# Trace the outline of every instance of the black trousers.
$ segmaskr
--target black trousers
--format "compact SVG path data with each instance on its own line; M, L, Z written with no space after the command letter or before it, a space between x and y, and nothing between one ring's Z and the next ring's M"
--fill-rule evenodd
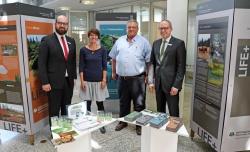
M161 89L157 89L156 92L157 111L160 112L166 113L166 103L167 103L169 111L170 116L180 117L179 116L179 91L177 95L173 96L170 95L170 93L164 92L163 91L161 88L162 87L158 87Z
M68 78L65 78L64 82L61 82L64 84L62 89L53 89L53 87L49 93L48 92L49 106L49 116L51 117L55 116L59 116L59 113L61 109L61 115L66 115L67 113L66 105L72 104L71 103L71 101L73 93L73 86L70 85L69 80Z
M118 77L118 92L120 100L120 117L123 117L130 113L131 101L132 99L133 103L135 112L136 111L140 111L144 109L145 109L146 90L145 78L144 75L141 75L141 76L124 79L123 77Z

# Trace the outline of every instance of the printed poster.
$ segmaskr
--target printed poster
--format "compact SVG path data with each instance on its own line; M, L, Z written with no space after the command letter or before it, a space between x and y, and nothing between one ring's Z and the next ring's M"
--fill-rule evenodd
M15 20L11 20L9 21L0 21L0 77L0 120L22 124L25 124L25 117L24 112L22 92L20 72L18 52L17 31L16 26L16 22Z
M114 44L119 37L126 34L126 24L100 24L100 28L101 38L101 44L107 49L108 53L109 54ZM108 89L110 96L109 100L110 99L118 99L117 82L118 81L112 80L112 66L111 59L108 55L107 66L107 75L108 85Z
M107 50L108 63L107 64L107 78L108 82L107 85L110 97L107 99L115 100L119 99L118 92L118 85L116 80L112 80L112 61L110 57L108 55L116 41L120 36L125 35L126 35L126 25L128 20L132 19L136 19L136 13L97 13L96 16L96 27L100 30L101 38L101 45L105 47Z
M39 80L38 73L38 62L39 46L42 38L47 35L53 33L53 24L51 23L40 22L34 21L25 21L25 25L27 38L28 56L29 72L29 77L31 93L32 100L33 118L33 122L37 122L48 116L48 103L47 94L42 90L41 81Z

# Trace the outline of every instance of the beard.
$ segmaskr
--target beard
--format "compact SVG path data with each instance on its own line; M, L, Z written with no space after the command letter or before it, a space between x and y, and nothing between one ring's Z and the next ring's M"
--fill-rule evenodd
M67 33L67 30L64 28L56 28L56 32L61 35L63 35Z

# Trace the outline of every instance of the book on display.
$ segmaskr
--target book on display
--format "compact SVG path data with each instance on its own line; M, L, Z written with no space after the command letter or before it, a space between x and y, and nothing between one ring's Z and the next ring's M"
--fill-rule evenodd
M167 126L166 125L166 130L173 132L177 132L179 128L183 125L183 121L182 118L176 117L174 117L170 116L169 118L169 122Z
M158 113L157 115L159 116L155 117L149 121L150 126L155 128L159 128L166 124L168 120L169 115L165 113Z
M124 120L131 122L135 121L135 120L141 116L142 116L142 113L135 111L133 111L133 112L124 117Z
M142 116L136 119L136 123L144 126L148 124L149 121L153 118L155 117L148 115L142 115Z

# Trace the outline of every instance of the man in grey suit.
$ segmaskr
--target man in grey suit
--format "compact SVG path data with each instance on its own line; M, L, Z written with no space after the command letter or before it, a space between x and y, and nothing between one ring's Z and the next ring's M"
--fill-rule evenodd
M169 111L170 116L174 116L179 117L179 93L182 89L182 85L185 73L186 59L186 50L184 41L176 38L171 35L172 29L172 23L168 20L164 20L160 22L159 27L161 39L155 40L152 47L151 58L151 62L148 79L149 86L150 92L155 88L156 93L157 109L158 112L166 112L166 103L167 103Z

